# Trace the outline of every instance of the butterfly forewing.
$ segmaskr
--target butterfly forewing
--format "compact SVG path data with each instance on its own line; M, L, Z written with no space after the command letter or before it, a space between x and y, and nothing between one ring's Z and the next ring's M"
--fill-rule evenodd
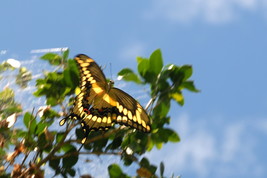
M75 57L75 61L77 62L79 68L80 76L80 87L81 91L76 97L71 114L60 122L60 125L63 125L67 119L76 119L80 120L82 128L86 136L89 134L90 130L105 130L113 126L114 123L129 126L145 132L150 132L150 120L147 114L140 104L133 98L122 90L116 88L112 88L106 81L106 79L102 71L95 61L86 55L80 54ZM86 139L83 139L82 143L84 143Z

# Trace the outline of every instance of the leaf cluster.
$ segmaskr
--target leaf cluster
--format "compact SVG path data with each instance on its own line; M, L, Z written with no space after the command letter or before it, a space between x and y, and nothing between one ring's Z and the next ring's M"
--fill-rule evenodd
M8 128L4 122L0 127L9 136L3 137L3 141L9 137L13 137L7 145L0 145L0 154L4 169L0 168L0 175L9 177L18 175L22 176L44 176L45 169L44 165L48 166L54 171L54 175L60 175L63 177L72 177L77 176L77 166L90 163L79 163L80 157L88 155L110 155L119 156L123 162L124 166L129 166L136 163L139 167L136 171L136 177L164 177L164 164L161 162L158 166L151 164L147 158L143 157L144 153L151 150L155 147L160 150L164 144L168 142L178 142L180 139L177 133L173 130L167 127L170 122L169 112L172 100L176 101L179 105L184 105L184 100L182 90L186 89L193 92L198 92L194 85L193 81L189 80L192 74L192 67L188 65L181 66L177 66L173 64L164 65L161 52L159 49L153 52L149 58L138 57L137 60L138 65L136 74L131 68L122 69L118 74L123 80L134 82L137 84L150 87L150 100L146 108L152 120L152 131L148 134L124 127L114 127L107 131L98 131L90 132L87 140L82 149L79 143L84 136L78 122L72 121L60 130L54 126L54 122L58 122L57 118L68 115L68 106L72 104L74 94L77 90L79 78L78 70L74 60L68 58L69 52L68 50L60 54L48 53L40 58L57 67L55 71L45 73L44 77L36 80L36 91L32 94L36 97L44 97L46 100L46 106L40 107L37 111L27 112L23 113L23 121L25 129ZM20 112L19 105L14 102L14 95L11 90L7 90L0 93L0 114L3 119L14 113ZM131 177L121 169L120 166L114 163L108 166L109 177ZM21 80L26 78L30 80L29 74L22 69L20 78L17 83L24 87L26 86L20 83ZM4 155L10 144L15 145L14 151L9 155L5 157ZM20 154L23 158L21 162L17 158ZM10 172L7 171L9 166L14 169ZM10 103L7 107L3 103ZM155 172L159 169L159 175ZM0 144L2 138L0 134ZM88 175L92 174L88 171Z
M149 58L137 57L138 69L138 75L131 69L127 68L122 70L118 73L119 77L127 81L131 81L137 84L148 85L150 86L150 100L146 108L150 111L152 119L152 133L149 137L148 150L151 150L155 145L159 150L164 143L171 142L178 142L180 139L177 133L169 128L165 128L165 125L169 124L170 118L168 115L171 105L172 99L180 105L184 105L184 99L182 91L186 89L192 92L198 92L199 90L195 88L193 81L188 79L192 76L193 71L192 66L187 65L179 66L173 64L169 64L164 66L161 51L162 50L158 49L153 52Z

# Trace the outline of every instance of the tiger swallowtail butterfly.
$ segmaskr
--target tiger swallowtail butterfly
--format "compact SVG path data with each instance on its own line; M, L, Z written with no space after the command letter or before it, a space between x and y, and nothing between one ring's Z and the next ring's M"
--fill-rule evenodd
M113 126L116 123L134 128L141 131L146 132L150 132L151 129L150 124L150 120L148 115L141 105L132 97L128 94L121 90L117 88L113 87L113 81L107 82L104 74L100 68L94 60L87 56L83 54L78 54L75 58L76 63L78 64L80 75L80 93L76 96L72 110L70 114L59 122L61 126L69 119L75 119L79 120L83 131L85 136L82 140L82 144L84 144L88 135L91 130L106 130Z

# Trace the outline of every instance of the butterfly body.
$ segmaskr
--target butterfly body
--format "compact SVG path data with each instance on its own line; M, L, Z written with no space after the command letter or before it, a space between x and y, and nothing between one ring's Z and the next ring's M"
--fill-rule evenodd
M113 87L113 81L107 82L105 76L99 66L95 62L94 60L83 54L75 56L75 60L79 66L80 76L80 88L81 92L76 96L73 108L71 114L65 118L60 121L60 125L63 125L67 119L76 119L80 121L83 130L87 136L91 130L106 130L113 126L115 122L116 123L123 125L129 126L135 128L144 132L149 132L151 128L150 127L150 120L147 114L140 104L132 97L128 94L121 90L117 88ZM86 142L84 138L82 142Z

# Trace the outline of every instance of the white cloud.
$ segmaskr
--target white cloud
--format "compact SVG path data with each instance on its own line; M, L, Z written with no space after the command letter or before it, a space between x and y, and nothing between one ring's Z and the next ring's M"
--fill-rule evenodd
M194 177L255 177L262 177L267 172L267 168L263 162L261 162L262 156L256 152L261 148L263 143L262 144L261 137L266 137L266 133L262 129L261 131L258 123L262 123L264 120L255 118L244 121L230 121L224 117L224 122L196 119L190 119L188 115L184 114L174 119L176 122L172 124L179 134L181 138L181 142L176 144L168 144L161 150L153 150L148 156L152 163L159 163L160 161L164 161L166 169L166 175L169 176L173 173L184 175L189 173L195 175ZM258 136L257 133L259 130L262 135Z
M212 23L216 23L227 22L238 18L240 10L250 11L257 10L266 5L265 0L185 0L187 1L181 0L155 0L153 5L146 15L151 18L164 18L176 22L189 22L196 19L202 19L207 22Z
M222 144L222 148L221 152L220 159L225 162L229 162L232 161L233 157L238 153L240 148L241 148L242 142L241 144L242 133L244 132L244 128L242 124L235 124L227 127L224 132L224 136L223 141L224 139L224 144Z

